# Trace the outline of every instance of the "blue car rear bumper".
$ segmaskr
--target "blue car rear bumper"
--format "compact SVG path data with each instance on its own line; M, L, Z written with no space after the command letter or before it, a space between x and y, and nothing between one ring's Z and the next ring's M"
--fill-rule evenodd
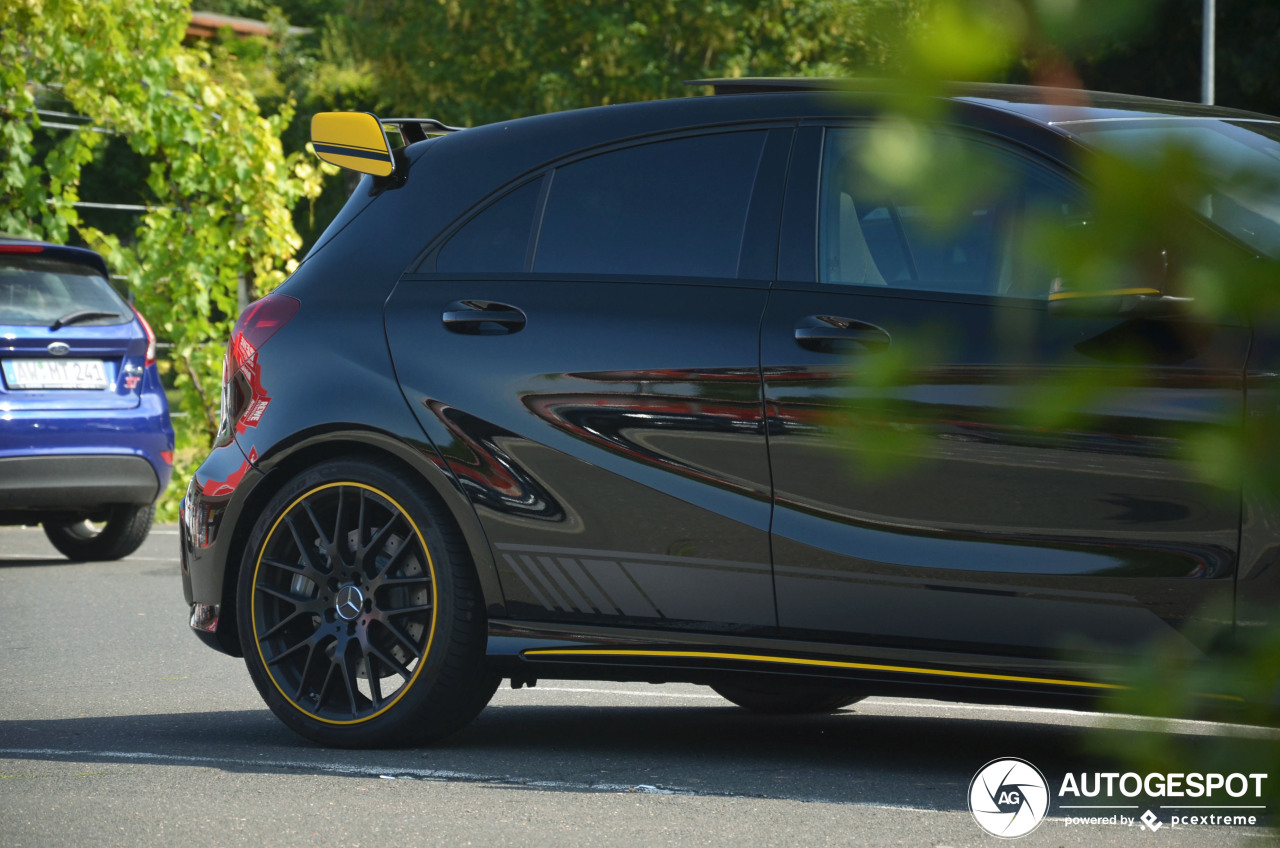
M144 394L134 409L93 411L0 411L0 524L23 520L11 514L44 511L85 511L117 503L147 504L157 499L171 479L174 434L163 395Z

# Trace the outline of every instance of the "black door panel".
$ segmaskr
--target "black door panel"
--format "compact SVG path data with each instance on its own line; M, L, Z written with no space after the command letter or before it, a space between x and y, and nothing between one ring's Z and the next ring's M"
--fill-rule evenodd
M1042 305L887 296L834 287L824 291L775 291L764 321L762 346L776 502L773 530L780 626L821 638L1043 655L1075 642L1120 649L1187 624L1207 600L1230 597L1237 541L1238 493L1211 486L1187 458L1194 439L1239 419L1247 330L1237 327L1123 329L1119 320L1051 317ZM875 367L876 350L820 352L794 338L797 321L822 313L861 316L919 353L910 380L879 387L864 374ZM1071 373L1120 384L1094 398L1088 416L1054 428L1036 425L1032 408L1044 386ZM1121 332L1152 339L1169 333L1183 340L1178 366L1161 366L1169 347L1153 350L1140 373L1109 362L1096 341Z
M498 563L510 615L520 619L645 622L706 629L773 628L776 623L768 542L770 488L758 367L757 330L768 292L762 284L716 285L529 280L477 282L406 277L387 304L387 329L398 377L415 412L432 433L448 432L452 442L438 445L478 511ZM440 319L463 303L501 304L501 314L517 307L524 319L520 332L501 335L460 334Z
M1251 335L1243 324L1215 324L1188 316L1161 320L1054 313L1047 296L1063 284L1059 272L1025 235L1037 225L1077 229L1090 218L1088 197L1055 167L980 133L945 129L938 149L984 165L990 188L964 200L948 224L934 224L924 199L878 179L866 166L867 129L852 125L837 128L805 127L798 134L787 187L779 275L762 327L762 355L775 499L773 542L779 622L784 632L822 640L1044 658L1071 647L1122 653L1151 638L1178 632L1200 617L1220 615L1232 592L1238 541L1240 492L1212 484L1193 458L1197 445L1239 422L1243 407L1242 374Z

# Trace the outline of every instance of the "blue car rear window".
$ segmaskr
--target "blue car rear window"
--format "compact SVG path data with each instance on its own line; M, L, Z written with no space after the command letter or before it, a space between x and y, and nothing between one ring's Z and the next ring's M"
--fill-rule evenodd
M79 326L119 325L132 320L132 313L128 306L100 274L88 267L38 256L17 254L0 256L0 325L48 326L73 313L84 311L103 312L102 316L76 321Z

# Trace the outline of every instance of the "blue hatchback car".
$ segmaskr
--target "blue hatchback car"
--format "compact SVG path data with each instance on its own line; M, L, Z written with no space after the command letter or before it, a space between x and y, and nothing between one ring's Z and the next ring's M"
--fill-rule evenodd
M136 551L151 530L156 500L172 476L174 434L156 363L156 338L144 318L111 287L104 259L91 250L36 242L0 239L0 524L41 524L52 545L75 561L114 560Z

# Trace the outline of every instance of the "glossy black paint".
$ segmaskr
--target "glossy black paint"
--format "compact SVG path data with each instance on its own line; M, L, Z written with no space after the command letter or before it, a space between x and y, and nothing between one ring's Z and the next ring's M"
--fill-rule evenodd
M1226 427L1247 413L1274 417L1275 350L1255 343L1247 323L1055 315L1040 301L819 285L814 245L820 144L827 129L875 112L876 98L795 91L693 99L541 116L458 132L398 151L408 171L395 182L367 179L282 291L302 303L297 315L259 351L268 410L201 466L184 505L184 585L189 603L222 605L217 647L235 653L235 577L257 511L290 476L335 453L370 453L396 460L431 486L463 532L479 573L492 630L489 651L494 666L517 680L556 676L708 682L738 673L853 676L874 691L1035 702L1096 696L1082 681L1105 675L1114 655L1193 624L1206 602L1233 600L1238 561L1242 593L1274 608L1280 528L1273 505L1248 500L1242 541L1239 492L1205 484L1185 458L1189 438ZM607 274L455 273L435 270L440 246L490 203L580 157L661 138L745 128L767 132L735 278L649 278ZM1022 102L1020 91L1000 89L953 101L954 126L998 140L1069 178L1078 146L1053 120L1074 113ZM1123 374L1116 399L1091 411L1088 426L1042 428L1006 424L1040 380L1100 371ZM908 385L875 396L849 382L867 360L939 326L961 328ZM855 456L859 415L913 435L913 462L897 477L868 477ZM1163 110L1167 103L1103 100L1091 117ZM624 646L637 655L546 653ZM1140 359L1138 371L1118 369L1120 349Z
M865 294L833 294L794 286L774 291L765 320L762 346L776 502L773 537L780 624L785 629L833 639L1038 656L1050 656L1069 640L1085 640L1120 651L1187 626L1211 598L1227 603L1232 595L1238 521L1238 494L1203 483L1186 459L1190 439L1238 421L1243 405L1242 369L1249 336L1243 327L1195 327L1188 360L1176 366L1151 366L1122 381L1088 418L1052 430L1019 421L1041 382L1084 373L1106 380L1107 361L1080 351L1105 333L1178 332L1188 328L1138 326L1116 319L1072 319L1049 315L1044 306ZM925 361L911 383L877 392L853 386L854 373L878 352L816 353L797 344L791 331L798 318L834 306L836 313L875 323L920 350L937 326L965 326L970 332ZM857 447L860 428L895 428L905 434L899 466L877 476ZM1027 349L997 343L1017 324L1036 342Z
M1076 642L1119 653L1180 632L1211 608L1214 618L1233 596L1239 515L1238 491L1210 486L1188 460L1195 440L1236 425L1244 409L1243 371L1252 333L1244 323L1212 324L1191 318L1083 317L1051 312L1043 300L817 283L813 258L817 224L813 204L789 201L812 194L823 131L804 126L796 144L788 190L783 263L762 325L761 344L776 509L771 530L780 628L800 638L1047 657ZM1029 414L1045 384L1069 385L1085 381L1111 387L1077 418L1046 429ZM914 352L914 374L908 383L874 390L853 382L896 344ZM904 433L900 446L875 440L867 450L902 452L881 471L859 451L860 434L867 429ZM1048 156L1004 142L1029 167L1051 169L1058 151Z
M278 291L300 299L300 310L257 354L265 410L254 425L235 428L233 442L216 450L198 471L183 507L184 570L191 573L189 603L219 604L223 612L216 635L221 648L239 654L235 623L236 579L247 538L262 506L295 472L338 453L365 453L397 459L419 473L451 511L469 541L494 614L503 610L486 547L469 505L458 496L458 485L411 415L396 381L383 330L383 304L405 266L412 262L420 244L414 234L421 218L415 196L403 191L382 191L366 178L351 199L378 211L334 222L351 248L344 250L333 241L318 247ZM359 247L386 239L390 249L369 253ZM209 528L202 540L197 529L203 524ZM417 146L428 154L432 141Z
M436 444L472 501L494 551L509 614L533 620L665 619L674 626L726 629L775 626L768 543L770 495L754 332L768 292L763 285L660 285L614 281L460 281L409 276L398 286L388 305L387 334L406 396L418 417L451 434ZM526 327L513 335L458 335L440 320L451 300L481 298L516 305L527 317Z

